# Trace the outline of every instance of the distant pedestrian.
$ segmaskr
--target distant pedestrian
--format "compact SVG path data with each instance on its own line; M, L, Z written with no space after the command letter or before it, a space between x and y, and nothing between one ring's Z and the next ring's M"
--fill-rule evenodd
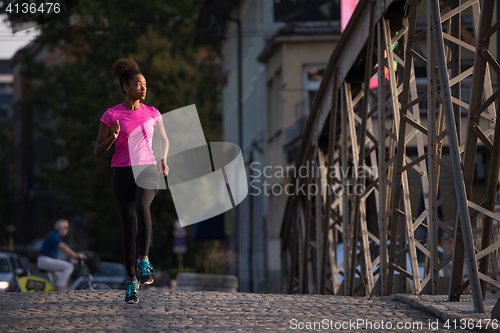
M138 294L139 284L149 284L153 282L154 269L148 258L149 245L152 226L150 211L150 205L159 189L160 179L160 174L168 175L167 156L169 144L164 127L161 114L155 107L142 104L141 101L145 99L147 90L146 81L136 62L131 59L119 59L114 64L111 72L119 81L121 90L125 95L124 102L109 108L100 119L100 127L94 153L98 157L102 156L115 142L115 152L112 159L111 166L113 168L112 189L114 199L122 225L122 247L127 274L127 288L125 299L126 303L137 303L139 299ZM152 146L153 131L158 135L160 143L161 159L157 162L153 153ZM137 262L139 283L136 278L136 240L139 246L139 254ZM134 178L133 165L136 170L140 168L144 169L137 178L137 183Z
M55 230L49 233L45 238L39 253L37 264L38 269L42 269L53 273L57 276L56 287L55 285L56 290L66 290L67 288L68 281L74 269L73 263L57 258L59 249L63 251L67 256L76 260L80 260L88 258L84 254L76 253L66 244L62 241L62 237L65 237L69 231L69 224L67 219L58 219L55 224Z

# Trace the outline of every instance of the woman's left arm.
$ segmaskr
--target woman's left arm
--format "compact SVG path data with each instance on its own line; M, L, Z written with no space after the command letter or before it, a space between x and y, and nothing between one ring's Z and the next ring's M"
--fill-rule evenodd
M161 159L160 163L161 163L162 168L164 176L168 175L168 171L169 169L167 165L167 158L169 147L169 141L165 131L165 128L163 124L163 120L156 124L155 129L155 133L158 135L160 143Z

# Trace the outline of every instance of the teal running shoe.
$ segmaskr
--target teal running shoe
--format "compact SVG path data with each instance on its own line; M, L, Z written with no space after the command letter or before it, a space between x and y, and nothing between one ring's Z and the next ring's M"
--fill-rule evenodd
M140 284L151 284L154 280L153 276L151 275L155 273L155 271L153 267L150 263L148 259L143 259L137 262L138 272L138 279Z
M125 302L130 304L131 303L133 304L138 303L139 299L138 294L139 286L140 286L137 280L135 281L127 281L127 287L126 291Z

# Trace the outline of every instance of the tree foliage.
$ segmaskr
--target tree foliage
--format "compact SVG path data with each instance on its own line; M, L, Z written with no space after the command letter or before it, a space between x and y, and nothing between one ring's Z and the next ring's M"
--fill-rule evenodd
M53 161L59 156L66 156L68 163L66 168L56 170L49 165L44 170L43 183L60 191L64 196L55 207L51 207L51 214L70 216L76 213L83 214L86 218L92 247L100 253L103 258L121 261L121 227L111 192L111 174L110 162L114 148L100 158L95 157L93 151L99 127L99 120L106 109L125 100L116 81L110 74L112 64L120 57L133 58L139 65L148 82L148 93L144 104L153 105L162 113L191 104L196 104L208 142L220 139L220 114L218 110L218 92L215 86L216 67L195 61L197 48L194 44L194 25L202 0L167 1L153 0L144 1L80 0L77 6L68 15L42 25L38 41L51 50L60 49L65 57L40 63L28 55L24 61L24 74L37 83L30 100L42 117L55 120L55 126L39 126L51 142L49 161ZM172 266L172 225L176 215L169 191L160 191L151 205L154 235L150 256L161 256L164 265Z
M11 203L13 192L13 148L12 127L7 123L0 123L0 142L2 143L0 147L0 183L3 184L0 194L0 244L6 244L8 241L8 234L4 231L8 225L13 225L13 217Z

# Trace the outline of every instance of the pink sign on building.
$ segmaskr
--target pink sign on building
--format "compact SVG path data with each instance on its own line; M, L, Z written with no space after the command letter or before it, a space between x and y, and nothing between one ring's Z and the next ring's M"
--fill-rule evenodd
M359 0L341 0L341 31L343 31L347 25L351 16L354 11L357 4Z

